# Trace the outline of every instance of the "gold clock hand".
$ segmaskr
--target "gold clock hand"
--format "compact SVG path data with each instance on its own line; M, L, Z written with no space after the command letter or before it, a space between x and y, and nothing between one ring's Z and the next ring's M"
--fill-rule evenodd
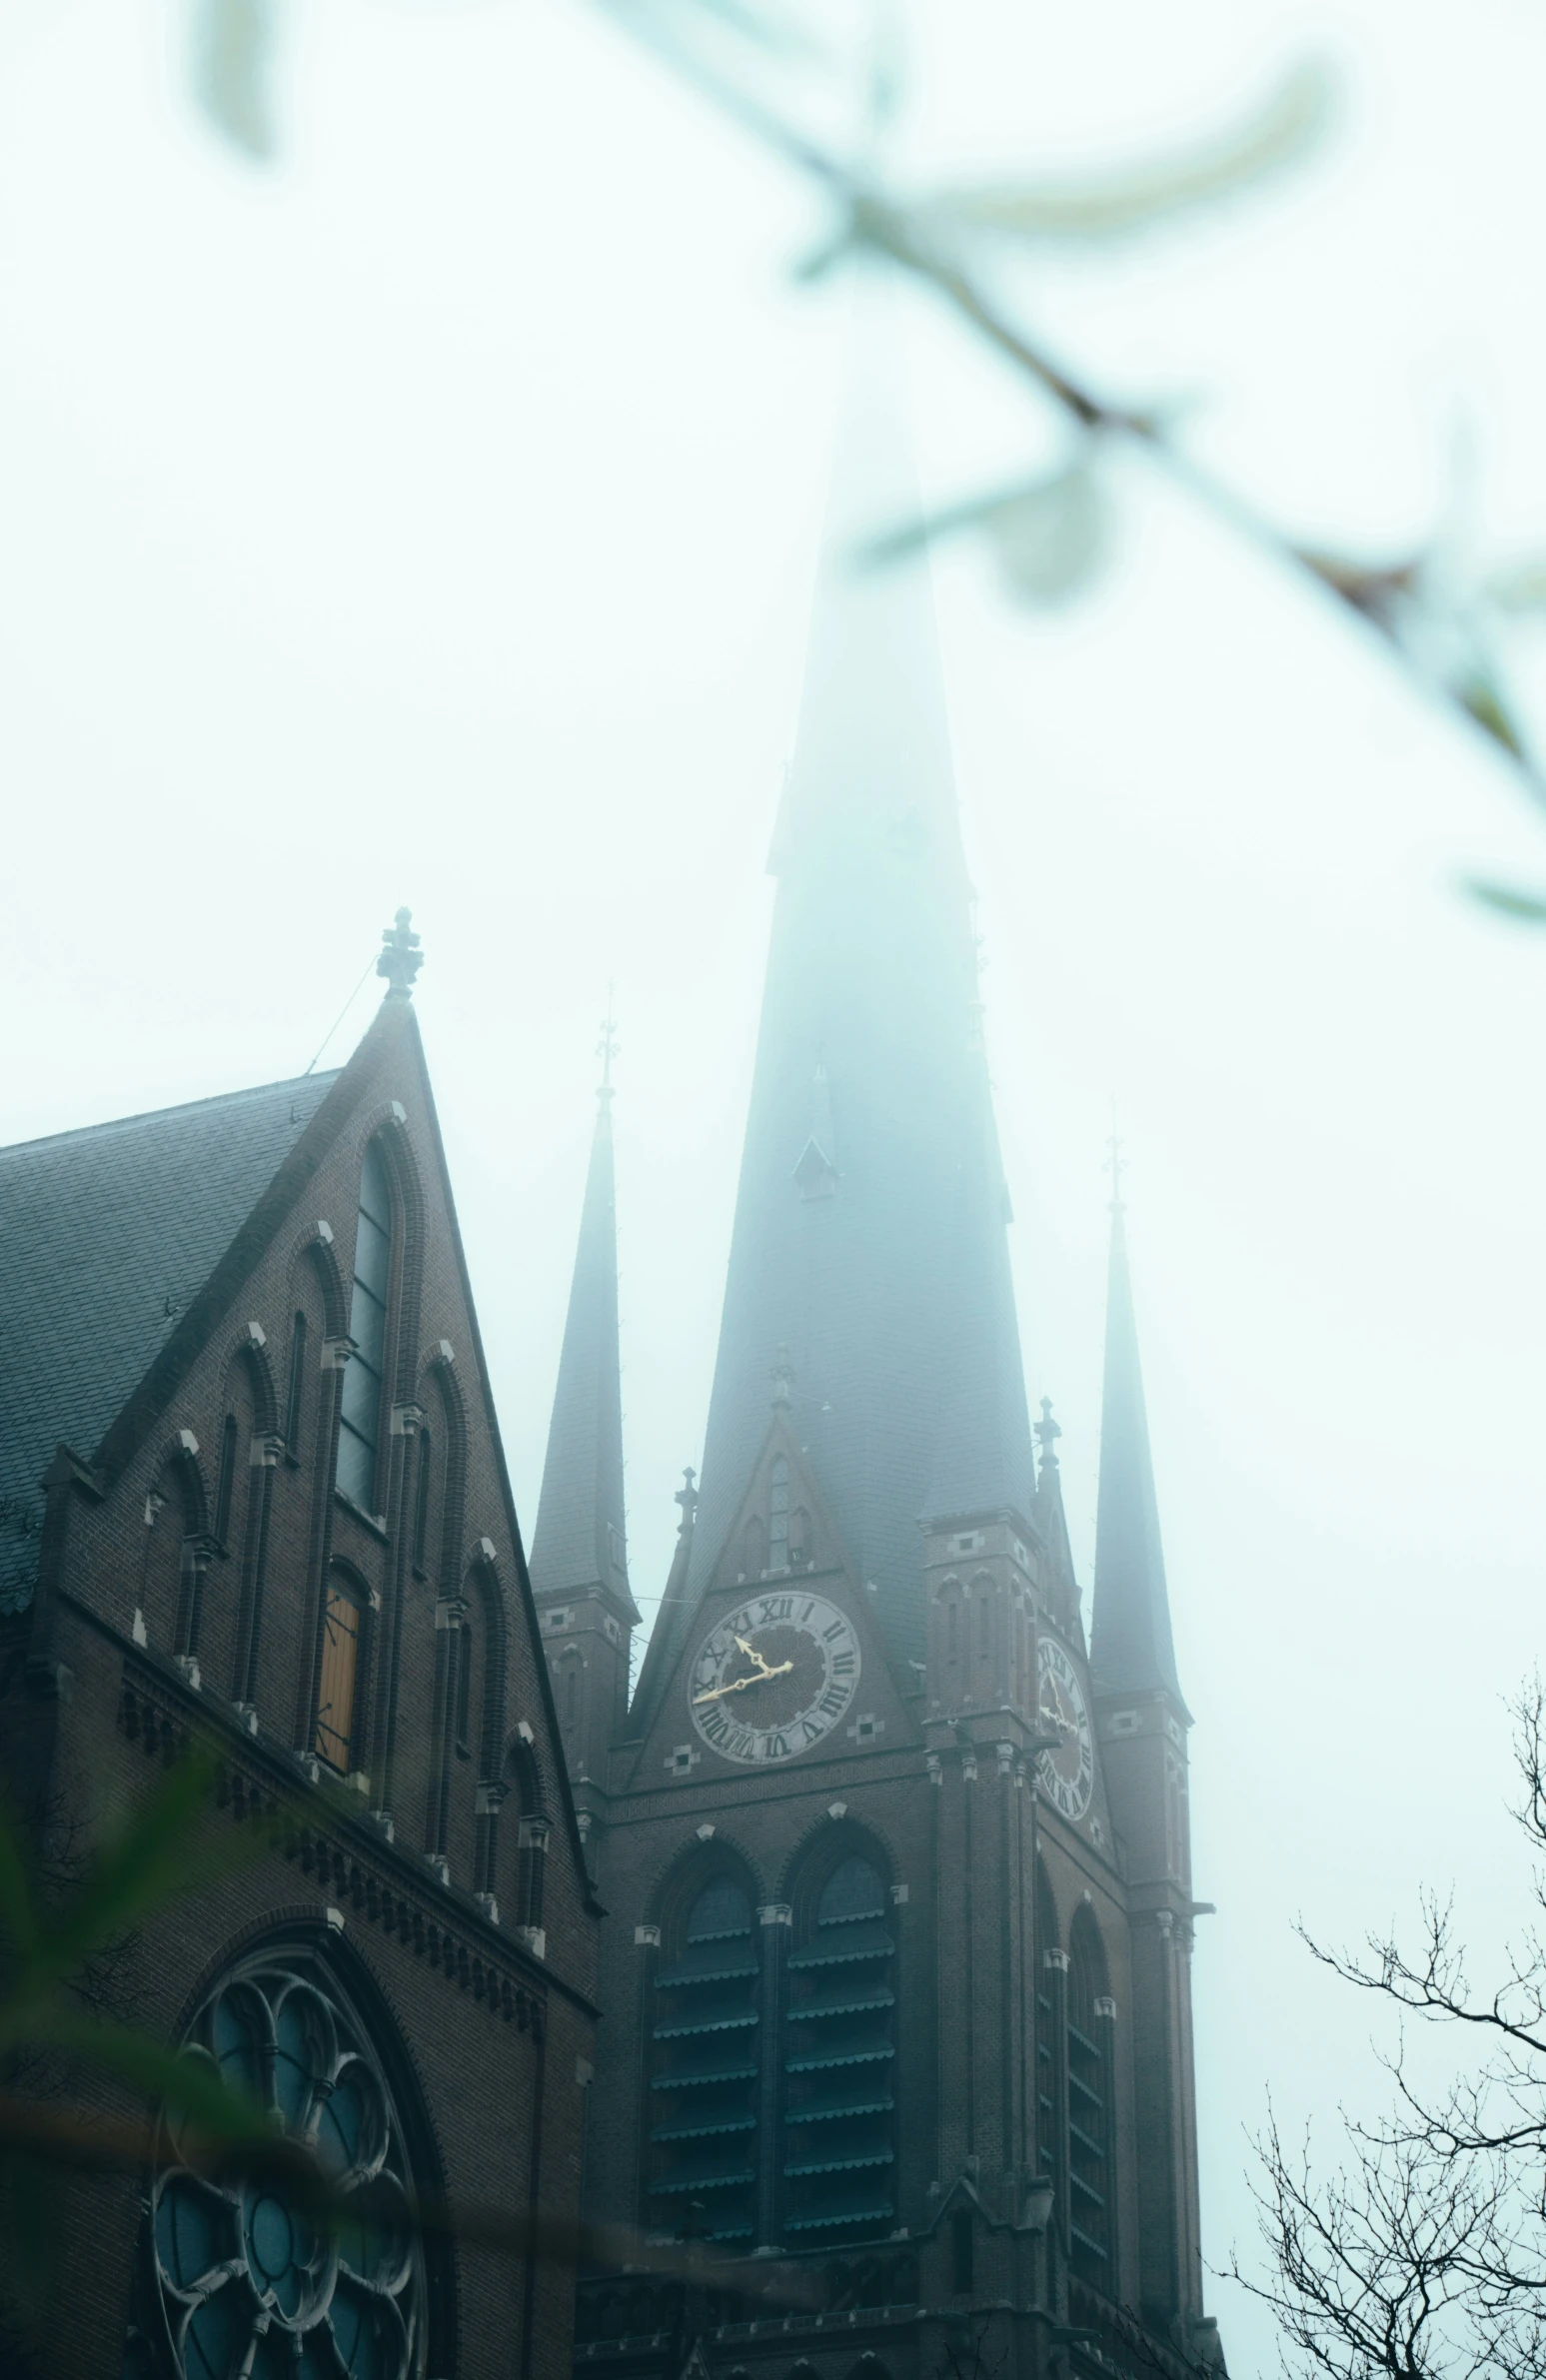
M695 1707L742 1691L775 1677L788 1673L792 1668L792 1660L775 1667L765 1666L761 1672L707 1692L694 1698Z

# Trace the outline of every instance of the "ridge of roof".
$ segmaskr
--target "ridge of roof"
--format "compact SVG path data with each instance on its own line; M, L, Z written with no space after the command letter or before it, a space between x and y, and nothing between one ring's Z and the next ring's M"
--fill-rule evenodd
M21 1141L0 1144L0 1160L22 1156L68 1143L99 1139L108 1134L220 1107L226 1107L284 1091L294 1093L320 1086L325 1094L343 1071L342 1067L205 1096L199 1099L73 1127Z

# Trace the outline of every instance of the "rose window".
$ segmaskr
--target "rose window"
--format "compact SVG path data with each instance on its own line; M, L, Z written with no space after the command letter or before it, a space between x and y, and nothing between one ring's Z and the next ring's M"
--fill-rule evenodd
M205 2380L418 2380L425 2367L425 2278L402 2128L388 2084L363 2026L322 1969L294 1955L282 1961L271 1955L250 1961L220 1984L194 2021L189 2044L314 2151L344 2200L343 2218L320 2225L274 2178L216 2183L175 2164L154 2183L148 2246L149 2280L159 2344L151 2368ZM362 2193L359 2214L350 2217L350 2198Z

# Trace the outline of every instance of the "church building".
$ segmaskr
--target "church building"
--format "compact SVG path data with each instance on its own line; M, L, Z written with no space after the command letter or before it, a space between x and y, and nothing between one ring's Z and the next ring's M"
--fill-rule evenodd
M629 2271L592 2271L581 2282L576 2371L602 2379L868 2380L1201 2372L1223 2363L1203 2297L1194 2112L1186 1706L1176 1671L1118 1185L1112 1209L1097 1537L1088 1620L1065 1526L1051 1407L1031 1426L1005 1233L1010 1215L990 1096L971 916L926 564L854 578L839 536L816 610L798 739L770 863L778 887L701 1478L687 1472L676 1555L636 1685L626 1544L611 1083L601 1093L531 1566L579 1823L603 1905L602 2025L586 2155L591 2216L713 2244L724 2280L685 2312L667 2284ZM797 2302L771 2276L803 2267Z
M150 1801L188 1746L211 1762L214 1786L188 1857L204 1869L199 1890L141 1912L83 2008L213 2059L372 2212L322 2229L281 2176L258 2186L172 2155L72 2177L50 2218L55 2264L24 2329L28 2371L55 2380L568 2380L574 2260L541 2256L538 2228L578 2219L585 2095L595 2056L598 1902L588 1879L411 990L421 954L403 911L379 962L390 988L346 1067L0 1150L0 1771L7 1797L57 1881ZM86 2061L62 2078L31 2062L7 2088L68 2108L109 2142L145 2125L145 2095ZM0 2296L14 2317L17 2272L0 2270Z

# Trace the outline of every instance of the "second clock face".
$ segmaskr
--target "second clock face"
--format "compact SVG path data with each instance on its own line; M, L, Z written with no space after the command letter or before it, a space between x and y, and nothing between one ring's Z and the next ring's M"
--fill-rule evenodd
M860 1659L856 1635L845 1615L825 1600L805 1593L777 1591L754 1596L721 1622L701 1646L690 1671L689 1691L693 1720L704 1740L725 1758L752 1763L778 1761L800 1753L823 1738L846 1712L859 1681Z
M1038 1702L1037 1717L1040 1734L1059 1738L1059 1744L1040 1753L1036 1771L1043 1789L1066 1818L1077 1819L1089 1804L1093 1784L1092 1736L1087 1706L1075 1667L1061 1645L1052 1636L1041 1634L1037 1643Z

